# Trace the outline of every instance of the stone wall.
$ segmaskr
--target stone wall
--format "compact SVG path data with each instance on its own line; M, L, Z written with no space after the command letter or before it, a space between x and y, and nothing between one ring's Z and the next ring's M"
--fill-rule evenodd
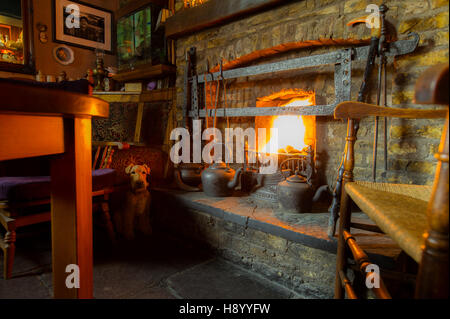
M349 27L345 24L356 17L366 15L365 9L368 4L382 4L380 0L305 0L297 1L220 26L207 29L181 38L176 41L177 61L177 105L181 109L183 98L183 76L186 50L193 46L197 48L198 72L204 72L207 58L212 66L221 60L230 61L254 51L268 48L285 43L322 39L368 39L371 31L363 24ZM420 36L420 46L414 53L388 60L388 106L420 108L427 107L413 104L414 84L418 77L428 66L448 61L448 0L389 0L384 2L389 8L387 18L397 37L402 40L410 32L417 32ZM444 120L409 120L393 119L388 121L388 173L383 175L383 162L382 141L378 144L378 181L427 184L432 182L436 162L433 156L437 149ZM321 103L332 103L334 95L333 67L326 67L292 73L274 78L254 77L251 82L243 78L229 84L227 95L227 107L255 106L257 98L273 93L285 88L298 88L306 90L314 90ZM330 185L334 182L337 167L343 151L346 123L334 120L330 117L317 117L317 132L318 153L323 163L324 176ZM370 179L371 169L374 119L370 118L362 121L356 146L355 179ZM268 62L320 53L343 47L324 46L316 48L308 48L278 55L258 62ZM365 63L353 63L352 99L356 100ZM231 126L253 126L253 121L241 118L231 120ZM383 139L383 125L380 124L379 142ZM375 88L368 101L375 102ZM182 0L177 0L176 7L180 11ZM181 122L181 111L177 118ZM222 120L218 127L225 125ZM370 80L373 85L375 76Z
M335 270L335 253L311 247L230 221L225 220L200 211L177 206L172 202L160 201L161 197L155 197L156 213L154 227L161 231L171 233L188 241L193 241L198 245L203 245L212 250L217 254L225 258L252 270L297 292L306 298L332 298L333 294Z

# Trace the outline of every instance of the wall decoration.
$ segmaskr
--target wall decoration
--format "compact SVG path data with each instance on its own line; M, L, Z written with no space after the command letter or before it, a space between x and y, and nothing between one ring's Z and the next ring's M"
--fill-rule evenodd
M72 49L65 45L57 45L53 50L53 55L56 61L63 65L67 65L71 64L74 60L74 53Z
M155 65L165 63L167 59L166 48L166 44L164 34L164 28L156 28L157 22L162 8L154 3L150 3L137 11L118 17L117 28L117 56L119 72L133 70L138 67L143 67L147 65Z
M48 41L48 37L47 32L48 28L47 25L40 23L39 22L36 26L39 32L39 39L42 44L46 44Z
M32 5L32 0L0 0L0 71L34 74L35 72L34 56L32 15L30 14Z
M112 32L113 14L111 11L77 1L61 0L53 0L53 40L56 42L89 49L93 50L98 49L105 51L107 53L112 53Z

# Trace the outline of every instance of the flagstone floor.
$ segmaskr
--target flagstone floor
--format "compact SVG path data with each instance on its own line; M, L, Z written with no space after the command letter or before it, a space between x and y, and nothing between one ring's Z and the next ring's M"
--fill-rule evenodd
M156 234L147 238L139 238L132 242L120 241L115 245L111 244L102 229L96 227L94 231L94 297L98 299L172 299L176 298L223 299L235 298L272 299L301 298L296 293L255 273L213 255L205 249L163 234ZM13 278L6 280L0 278L0 299L47 299L52 297L51 254L50 224L40 224L21 231L18 236Z

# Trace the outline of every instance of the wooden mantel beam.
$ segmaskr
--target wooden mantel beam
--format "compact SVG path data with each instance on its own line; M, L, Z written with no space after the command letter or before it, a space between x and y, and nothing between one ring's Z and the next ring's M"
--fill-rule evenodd
M220 25L238 18L242 16L263 10L279 4L287 3L291 0L210 0L202 5L180 11L166 21L165 30L166 36L175 39L193 32L201 30L210 27Z

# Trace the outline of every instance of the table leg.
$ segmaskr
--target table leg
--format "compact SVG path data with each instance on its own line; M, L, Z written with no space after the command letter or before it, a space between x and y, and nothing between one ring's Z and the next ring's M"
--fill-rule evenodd
M84 118L64 119L65 153L57 157L52 161L51 178L52 200L51 204L52 222L52 253L53 275L54 298L93 298L93 259L92 236L92 207L91 134L91 118ZM71 264L79 266L79 288L67 288L66 279L75 272L66 272L66 267Z

